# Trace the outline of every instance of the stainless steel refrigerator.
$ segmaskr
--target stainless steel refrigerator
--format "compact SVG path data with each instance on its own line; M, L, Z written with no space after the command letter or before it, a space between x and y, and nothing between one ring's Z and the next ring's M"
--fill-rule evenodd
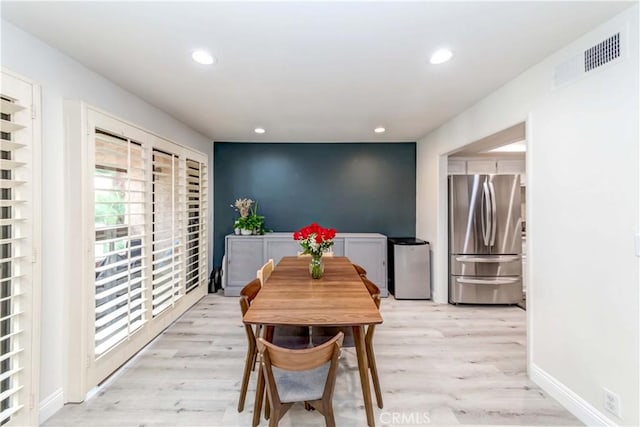
M518 175L451 175L449 181L449 302L454 303L493 304L513 304L523 300L522 282L521 204L520 179Z

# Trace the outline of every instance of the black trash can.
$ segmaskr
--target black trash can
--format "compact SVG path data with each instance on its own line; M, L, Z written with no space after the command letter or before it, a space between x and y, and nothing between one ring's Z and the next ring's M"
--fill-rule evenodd
M212 271L210 275L208 286L208 293L216 293L220 289L222 289L222 267L215 267Z

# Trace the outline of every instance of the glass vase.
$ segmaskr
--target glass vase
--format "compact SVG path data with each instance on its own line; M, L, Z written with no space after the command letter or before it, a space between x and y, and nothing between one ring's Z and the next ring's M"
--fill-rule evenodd
M317 256L312 255L309 266L309 270L310 274L313 279L320 279L324 272L324 263L321 255Z

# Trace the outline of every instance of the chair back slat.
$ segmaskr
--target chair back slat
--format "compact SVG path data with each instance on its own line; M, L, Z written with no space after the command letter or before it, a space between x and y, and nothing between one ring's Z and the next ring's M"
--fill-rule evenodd
M260 282L261 286L264 286L266 282L269 278L274 269L274 263L273 259L269 259L261 268L257 270L257 278Z
M357 264L352 264L355 269L360 276L366 276L367 273L365 269L359 265Z
M303 371L316 368L331 360L336 345L340 348L344 338L344 334L340 331L335 337L323 344L313 348L293 350L279 347L261 338L257 339L259 352L268 352L271 365L289 371Z
M375 284L365 277L361 277L362 280L366 287L368 291L372 297L377 294L379 295L380 294L380 290L379 289Z
M253 325L244 323L248 347L245 363L238 407L239 412L243 411L247 391L250 373L257 356L256 347L256 335L259 334L259 328L254 329ZM241 308L242 318L247 312L252 302L258 294L261 288L260 282L257 278L241 288L239 302Z
M249 306L253 300L257 295L261 288L260 280L256 278L243 287L240 292L240 296L246 297L248 301Z
M380 309L381 299L379 292L378 294L372 295L372 297L377 308Z
M244 286L240 292L239 304L240 304L242 316L246 314L252 302L255 298L259 292L261 288L260 283L258 279L254 279L254 280ZM248 324L244 324L245 330L250 346L255 342L255 332L252 325Z

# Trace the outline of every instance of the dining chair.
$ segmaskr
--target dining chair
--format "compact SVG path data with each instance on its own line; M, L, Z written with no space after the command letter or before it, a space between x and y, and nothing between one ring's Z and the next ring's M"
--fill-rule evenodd
M257 270L257 277L260 281L261 286L264 286L265 282L267 281L274 269L274 263L273 259L269 259L261 268Z
M238 413L243 411L250 374L255 364L257 355L256 336L260 331L254 329L253 325L248 324L244 324L248 347L246 356L239 402L238 405ZM243 317L249 309L251 302L261 289L261 284L259 279L255 279L249 283L241 290L239 304L240 302L241 312Z
M275 267L273 259L269 259L264 265L257 270L256 278L259 279L261 286L265 286L264 285L270 276ZM259 336L262 330L262 325L258 325L256 328L256 335Z
M255 328L249 324L244 324L248 346L246 357L238 406L238 412L243 412L250 374L254 367L258 354L256 342L262 328L257 327ZM274 329L273 341L282 347L295 348L307 348L309 339L308 332L306 327L286 326L279 326ZM243 318L252 302L258 294L261 289L260 280L256 278L243 287L240 293L240 305Z
M368 365L371 375L377 402L379 408L383 409L383 402L379 379L373 346L373 337L375 330L375 325L370 325L366 328L365 339L365 346ZM353 335L353 331L351 327L313 327L313 333L310 337L312 341L313 345L320 345L328 340L338 332L342 332L344 335L343 347L354 347L355 343ZM379 311L381 301L379 288L372 282L365 277L360 277Z
M332 403L340 350L344 336L339 331L333 338L321 345L313 348L294 350L280 347L259 337L257 343L259 350L270 410L269 419L269 427L276 427L280 420L296 402L303 402L310 405L324 416L326 427L336 427Z
M352 264L355 269L360 276L362 277L366 277L367 273L367 272L364 268L357 264Z

